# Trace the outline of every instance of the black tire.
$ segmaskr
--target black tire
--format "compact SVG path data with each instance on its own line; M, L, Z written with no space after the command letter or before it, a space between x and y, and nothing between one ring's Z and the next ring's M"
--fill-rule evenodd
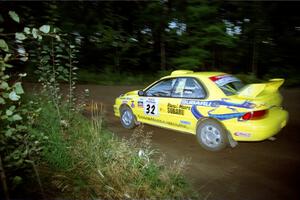
M135 117L131 109L127 106L123 106L122 108L121 106L120 112L121 116L120 114L120 119L121 123L125 128L130 129L134 128L136 125L135 121Z
M211 151L218 151L223 149L227 147L228 143L227 131L224 128L220 123L215 120L211 119L205 119L201 121L197 127L196 133L197 139L201 146L205 149Z

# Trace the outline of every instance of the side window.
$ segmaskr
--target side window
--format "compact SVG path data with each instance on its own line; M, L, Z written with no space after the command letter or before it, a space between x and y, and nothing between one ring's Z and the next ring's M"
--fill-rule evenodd
M179 78L174 87L174 89L172 93L172 97L189 98L199 98L201 99L205 98L206 93L202 86L193 78Z
M171 94L172 89L176 81L176 79L166 79L168 80L163 80L159 82L150 88L146 91L146 96L150 96L165 97L169 97Z

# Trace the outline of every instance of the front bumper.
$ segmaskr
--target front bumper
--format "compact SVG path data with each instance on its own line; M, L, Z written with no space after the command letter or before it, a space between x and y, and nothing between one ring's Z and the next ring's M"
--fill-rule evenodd
M119 106L115 104L114 106L113 104L114 115L118 117L120 117L120 113Z

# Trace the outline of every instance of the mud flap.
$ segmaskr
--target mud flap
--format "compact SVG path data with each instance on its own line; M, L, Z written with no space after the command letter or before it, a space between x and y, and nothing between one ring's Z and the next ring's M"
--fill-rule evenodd
M268 140L273 141L277 140L276 139L275 137L271 137L269 138L268 139Z
M238 142L234 140L229 132L227 132L228 141L231 147L233 148L237 146L238 144Z

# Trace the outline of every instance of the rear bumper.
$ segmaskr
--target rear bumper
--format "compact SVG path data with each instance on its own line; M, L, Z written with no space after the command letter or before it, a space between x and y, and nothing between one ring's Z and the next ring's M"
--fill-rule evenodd
M256 120L242 121L238 123L232 124L225 124L226 127L231 134L234 140L239 141L261 141L269 138L277 134L282 128L286 126L288 119L288 112L282 109L278 108L273 108L275 109L270 109L268 114L264 119Z

